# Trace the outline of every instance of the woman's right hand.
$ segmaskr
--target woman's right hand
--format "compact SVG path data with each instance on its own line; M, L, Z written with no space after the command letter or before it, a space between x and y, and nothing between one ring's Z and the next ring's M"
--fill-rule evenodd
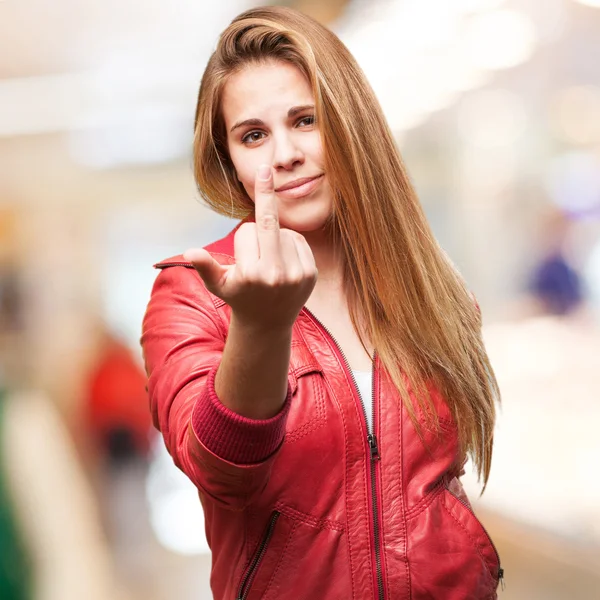
M317 270L313 254L305 238L297 232L279 227L277 200L275 195L272 168L264 164L258 169L255 181L255 223L243 223L236 232L234 242L235 265L221 265L205 249L190 249L183 256L193 264L209 291L223 300L230 306L237 321L245 326L258 329L275 330L291 327L311 293L317 280Z

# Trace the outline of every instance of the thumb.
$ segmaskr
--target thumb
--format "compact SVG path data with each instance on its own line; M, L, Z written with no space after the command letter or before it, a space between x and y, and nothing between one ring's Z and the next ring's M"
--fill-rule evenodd
M194 267L201 277L209 290L213 291L218 287L228 269L216 261L209 252L203 249L189 249L183 255L186 260L192 263Z

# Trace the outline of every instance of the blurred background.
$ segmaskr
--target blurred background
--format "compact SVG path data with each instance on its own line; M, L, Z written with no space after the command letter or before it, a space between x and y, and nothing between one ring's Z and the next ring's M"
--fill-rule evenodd
M222 237L234 224L202 206L191 175L192 121L200 77L219 33L240 11L266 2L168 2L164 0L0 0L0 599L5 600L208 599L210 562L199 502L190 484L171 464L159 439L150 429L139 340L142 319L159 260ZM469 472L464 482L503 559L507 600L600 599L600 195L600 0L292 0L281 3L304 10L332 28L354 53L378 95L436 235L477 296L483 312L485 340L503 392L491 479L484 495Z

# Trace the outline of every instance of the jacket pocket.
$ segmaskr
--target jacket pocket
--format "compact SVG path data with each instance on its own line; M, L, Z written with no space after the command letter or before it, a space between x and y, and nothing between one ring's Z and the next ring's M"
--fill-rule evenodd
M482 556L490 571L491 576L497 583L503 578L504 572L501 566L501 560L497 549L487 531L475 514L470 505L465 499L464 494L457 494L448 487L445 488L446 499L446 505L447 509L465 529L469 536L477 552Z
M252 589L253 583L269 547L271 541L275 532L276 526L280 516L280 511L274 511L271 516L263 536L255 550L249 563L245 570L239 585L236 600L247 600L249 594Z
M440 598L447 600L495 600L501 570L498 555L487 533L470 508L444 487L434 498L427 507L407 520L407 556L410 568L412 600L428 600Z
M312 600L318 598L330 600L346 600L352 596L348 566L347 544L342 524L333 520L321 519L305 514L285 505L279 504L271 515L262 536L253 549L251 558L240 580L236 600L279 600L292 597L296 600Z

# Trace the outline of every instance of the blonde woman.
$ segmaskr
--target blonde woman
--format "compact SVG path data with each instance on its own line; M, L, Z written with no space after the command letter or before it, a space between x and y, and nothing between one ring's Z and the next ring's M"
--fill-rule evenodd
M217 213L240 218L240 223L225 239L162 262L144 320L142 339L153 418L174 461L197 486L206 517L206 533L213 557L211 583L215 599L454 600L494 598L502 571L495 547L473 513L458 478L469 455L485 485L490 471L497 385L480 334L480 315L469 291L434 239L373 92L351 54L334 34L307 16L287 8L268 7L250 10L237 17L223 33L202 77L195 122L194 163L198 189Z

